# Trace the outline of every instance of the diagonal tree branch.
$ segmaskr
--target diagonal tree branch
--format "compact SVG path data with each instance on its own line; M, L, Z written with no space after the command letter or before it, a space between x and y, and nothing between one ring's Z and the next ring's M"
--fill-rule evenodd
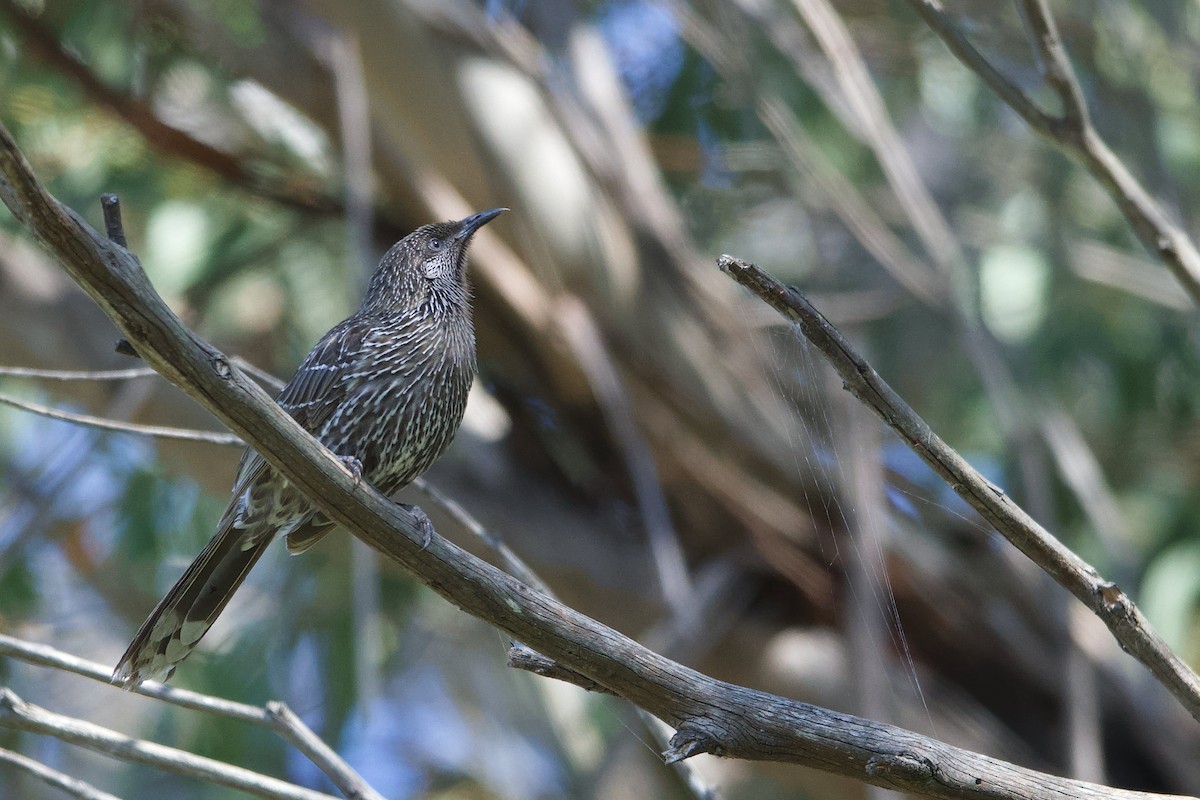
M107 240L43 190L8 131L0 125L0 197L28 232L59 259L63 266L114 320L148 363L206 407L252 446L327 516L405 568L442 597L559 663L652 713L677 729L666 755L671 761L701 753L802 764L876 785L942 798L1146 798L1150 796L1052 776L968 751L891 726L719 681L654 653L625 636L549 598L437 536L424 548L420 513L392 503L349 471L219 352L184 327L154 291L133 257Z
M0 0L0 9L20 34L22 43L35 57L74 80L90 101L108 108L133 128L154 148L162 153L189 161L207 169L236 186L268 198L286 207L304 212L324 215L341 213L340 202L333 198L306 195L292 186L287 189L269 184L246 167L242 159L204 143L185 132L162 121L149 106L137 99L110 88L82 61L63 47L51 31L12 0Z
M71 795L79 800L121 800L115 796L100 790L82 781L50 768L35 760L9 750L0 748L0 762L33 776L45 783Z
M1079 162L1108 192L1146 249L1158 256L1170 269L1196 304L1200 304L1200 252L1184 231L1170 221L1166 213L1103 140L1090 121L1079 84L1045 0L1020 0L1020 6L1030 31L1046 83L1056 92L1062 105L1061 117L1043 109L1013 82L1002 74L974 45L942 9L939 0L908 0L909 4L963 64L974 72L1037 133L1056 144Z
M724 255L718 261L720 268L800 327L801 331L825 356L844 381L844 387L888 424L936 473L1016 547L1095 613L1108 627L1121 647L1143 663L1196 720L1200 720L1200 677L1167 646L1123 589L1101 577L1097 570L1057 540L1005 494L1003 490L988 481L947 444L885 382L841 334L802 295L751 263Z
M133 738L94 724L52 712L23 700L9 689L0 687L0 726L49 736L121 759L175 772L211 782L270 800L335 800L332 795L314 791L242 768L166 746Z

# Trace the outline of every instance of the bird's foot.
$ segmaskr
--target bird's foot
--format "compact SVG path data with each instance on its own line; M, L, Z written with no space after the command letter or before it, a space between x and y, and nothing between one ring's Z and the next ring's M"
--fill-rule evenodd
M419 507L415 505L402 503L397 503L400 507L413 514L417 519L418 524L422 531L423 536L421 550L423 551L428 548L431 542L435 531L432 522L426 513Z
M350 473L354 479L356 488L362 482L363 476L363 466L361 461L355 456L337 456L338 459Z

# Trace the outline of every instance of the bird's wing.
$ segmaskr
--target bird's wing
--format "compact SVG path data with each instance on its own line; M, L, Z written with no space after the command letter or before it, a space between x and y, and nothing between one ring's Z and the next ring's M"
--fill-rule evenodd
M359 358L364 341L371 329L369 321L359 318L350 318L332 329L314 346L275 401L290 414L310 433L317 434L344 398L349 388L350 377Z
M351 374L371 325L367 320L350 318L331 329L313 348L302 362L291 379L276 398L276 402L308 431L316 436L347 394ZM269 465L254 450L247 448L241 457L232 492L232 500L221 521L222 525L231 523L239 508L239 500L247 489L263 478L269 471Z

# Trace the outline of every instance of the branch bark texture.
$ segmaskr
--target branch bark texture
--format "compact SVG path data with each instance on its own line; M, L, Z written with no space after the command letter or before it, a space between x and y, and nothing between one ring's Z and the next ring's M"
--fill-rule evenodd
M0 125L0 197L30 234L59 259L65 269L111 316L145 361L207 408L258 451L333 520L405 568L447 600L557 662L654 714L677 729L666 755L671 761L700 753L801 764L882 786L940 798L1145 798L1150 796L1055 777L974 753L891 726L719 681L658 655L621 634L547 597L437 536L423 550L420 518L354 478L341 464L224 356L183 326L153 290L135 258L107 240L42 190L8 131Z

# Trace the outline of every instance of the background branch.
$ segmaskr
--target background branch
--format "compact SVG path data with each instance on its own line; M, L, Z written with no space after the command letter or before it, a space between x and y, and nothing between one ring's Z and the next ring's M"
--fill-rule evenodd
M108 108L145 138L149 143L161 152L190 161L214 173L234 185L300 211L325 215L341 213L340 203L333 198L305 194L294 185L285 188L268 184L244 165L242 159L204 143L187 133L160 120L151 108L135 98L110 88L84 63L62 46L51 32L36 19L11 0L0 0L0 10L22 35L23 41L37 56L75 81L90 100Z
M894 727L721 682L659 656L607 627L536 592L436 535L426 549L419 517L357 480L256 385L240 374L223 355L188 331L161 301L132 257L97 233L42 190L8 131L0 126L0 197L31 235L51 251L73 277L114 320L150 365L193 397L253 446L330 518L407 569L438 594L568 668L586 676L677 728L668 757L674 759L705 752L735 757L797 762L878 785L939 797L1011 797L1015 786L1030 797L1087 797L1102 791L1112 798L1141 795L1046 775L955 747Z
M1200 678L1161 639L1130 598L1114 583L1104 580L1096 570L1045 530L999 488L987 480L950 447L900 398L837 330L794 288L788 287L754 265L730 256L719 258L720 268L800 327L801 331L822 353L844 381L844 387L888 424L945 482L1013 544L1102 619L1122 648L1141 661L1194 717L1200 721Z
M128 691L160 700L184 708L256 725L274 731L294 746L327 775L345 797L366 800L380 800L380 795L283 703L273 702L262 708L175 687L153 681L148 681ZM64 671L113 686L112 668L58 650L48 646L28 642L0 633L0 654L40 666Z
M1200 304L1200 253L1185 232L1171 221L1163 209L1107 145L1091 123L1078 82L1045 0L1019 0L1047 82L1060 98L1063 108L1062 116L1055 116L1042 109L1014 83L1003 75L966 37L935 0L908 0L912 7L964 65L973 71L1037 133L1056 144L1082 164L1112 198L1143 245L1167 265L1196 304Z
M180 750L133 738L93 724L55 713L24 701L7 688L0 688L0 726L50 736L125 760L171 771L272 800L330 800L333 796L307 789L244 769Z
M234 434L215 431L204 431L126 422L67 411L16 398L0 392L0 403L46 417L98 429L131 434L220 445L240 445L243 441Z
M0 748L0 761L35 777L44 783L81 800L121 800L115 796L97 789L85 782L52 769L32 759L6 749Z

